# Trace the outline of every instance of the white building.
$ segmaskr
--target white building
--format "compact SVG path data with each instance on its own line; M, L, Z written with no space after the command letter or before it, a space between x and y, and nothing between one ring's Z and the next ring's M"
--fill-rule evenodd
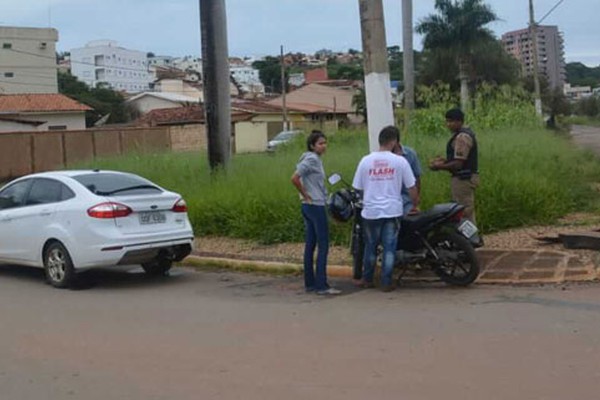
M246 65L232 64L230 67L230 73L233 78L240 86L241 90L245 93L251 94L254 97L264 95L265 89L259 78L259 72L258 70Z
M185 57L174 59L173 66L183 71L196 72L201 78L203 69L202 62L201 58L197 57L185 56Z
M592 96L593 92L591 86L572 86L568 83L566 83L563 88L563 92L565 96L569 99L574 100L579 100L583 98Z
M56 54L56 43L58 39L58 33L56 29L50 28L29 28L0 26L0 94L31 93L58 93Z
M148 63L146 53L139 51L126 49L118 46L116 41L103 40L89 42L84 48L71 49L71 73L91 87L95 87L101 83L109 85L112 89L133 93L147 91L152 78L148 70Z

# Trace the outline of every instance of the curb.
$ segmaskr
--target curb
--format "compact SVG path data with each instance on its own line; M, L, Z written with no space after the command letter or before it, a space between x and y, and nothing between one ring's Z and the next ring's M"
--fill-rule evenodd
M202 266L222 268L226 268L238 271L257 272L264 272L278 275L287 274L301 274L303 270L303 266L295 263L271 261L246 260L218 257L206 257L195 255L190 255L180 262L181 265L188 266ZM352 270L350 266L332 265L327 265L327 275L333 277L348 278L352 278Z
M563 256L563 260L547 269L530 269L526 267L536 257L530 257L530 261L523 262L523 267L517 270L511 264L495 265L510 253L514 257L522 253L532 253L528 250L521 252L499 250L506 254L485 265L475 283L481 285L551 285L573 283L597 282L600 277L600 268L596 265L578 265L572 271L567 268L570 258L569 253L555 252L559 255ZM182 261L179 265L201 268L213 268L228 269L233 271L263 273L275 275L301 275L304 267L300 264L282 261L271 261L213 256L204 256L192 254ZM339 265L327 265L327 275L333 277L351 279L353 274L351 266Z

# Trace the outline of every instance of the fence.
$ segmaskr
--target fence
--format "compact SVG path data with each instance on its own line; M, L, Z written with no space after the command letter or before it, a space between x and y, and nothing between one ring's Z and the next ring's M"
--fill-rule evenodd
M206 138L204 125L195 124L180 126L145 128L99 129L90 129L79 131L41 132L26 132L4 133L0 134L0 181L6 180L35 172L67 168L77 162L86 161L100 157L116 156L134 152L138 153L172 151L188 151L206 149Z

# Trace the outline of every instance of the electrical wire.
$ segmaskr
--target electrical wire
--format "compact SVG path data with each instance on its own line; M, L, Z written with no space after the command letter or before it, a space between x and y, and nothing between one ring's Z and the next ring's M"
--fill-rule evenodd
M150 73L151 71L149 69L150 66L148 65L147 69L140 69L117 66L107 65L100 66L90 62L78 61L70 60L71 64L89 65L90 66L107 68L108 69L123 70L127 71L144 72ZM5 50L12 51L17 53L29 55L33 56L52 60L56 61L56 58L34 53L21 50L14 49L13 47L9 49L0 49L1 50ZM58 66L55 67L58 68Z
M555 10L564 0L560 0L550 9L551 10L547 12L536 24L541 24L541 22Z

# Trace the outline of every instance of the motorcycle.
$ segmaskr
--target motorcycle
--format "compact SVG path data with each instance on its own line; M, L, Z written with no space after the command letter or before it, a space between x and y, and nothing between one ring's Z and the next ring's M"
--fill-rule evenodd
M443 203L435 205L428 210L402 217L396 253L395 269L400 269L398 282L410 268L419 272L424 266L429 267L444 283L460 286L467 286L476 280L481 269L475 252L475 246L479 239L477 235L478 229L472 222L463 218L464 206L456 203ZM362 209L362 197L360 192L344 181L339 174L332 174L327 181L332 185L342 182L346 186L331 194L329 205L329 211L335 219L348 221L352 219L351 247L353 278L358 280L362 278L364 249L363 229L361 213ZM334 203L342 203L348 205L344 211L340 204L333 208Z

